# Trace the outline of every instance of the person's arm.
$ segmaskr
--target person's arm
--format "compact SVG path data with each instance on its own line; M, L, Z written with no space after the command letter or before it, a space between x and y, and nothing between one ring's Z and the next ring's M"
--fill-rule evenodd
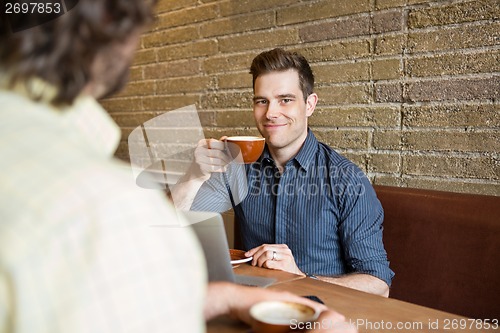
M343 247L343 251L349 273L345 275L329 277L324 276L320 278L325 281L379 295L388 297L390 284L394 273L390 270L386 252L384 248L382 239L383 233L383 209L370 183L361 171L356 168L345 174L346 189L351 189L340 197L342 209L341 223L339 225L339 233Z
M345 317L321 304L297 295L291 293L275 291L261 288L242 286L226 282L214 282L209 283L204 311L205 320L209 320L222 315L229 315L248 324L252 324L249 312L251 306L261 301L266 301L268 300L297 302L311 306L318 312L322 312L317 321L319 323L328 323L320 329L311 330L306 332L312 333L317 332L332 332L355 333L355 329L346 323Z
M245 252L247 257L253 256L252 265L266 268L286 271L295 274L304 276L305 275L298 267L291 251L286 244L264 244ZM327 276L315 276L320 280L363 291L370 293L388 297L389 293L389 286L382 280L374 276L367 274L356 273L333 277Z
M389 295L389 287L387 283L376 277L368 274L355 273L336 277L320 276L315 276L320 280L331 283L354 289L378 295L386 297L390 296Z
M198 164L195 162L193 162L188 171L177 183L171 190L170 195L173 203L176 208L180 210L189 211L192 205L197 194L204 182L210 178L210 174L203 174L200 169Z

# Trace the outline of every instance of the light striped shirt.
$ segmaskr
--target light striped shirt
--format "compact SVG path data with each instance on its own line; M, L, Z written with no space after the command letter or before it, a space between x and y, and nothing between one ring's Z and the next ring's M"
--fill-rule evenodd
M170 227L178 224L177 215L160 192L141 189L136 185L130 168L111 157L119 141L119 130L102 108L92 98L80 98L71 108L59 110L42 103L36 103L20 94L0 89L0 333L39 333L180 332L204 332L203 306L206 283L206 273L201 251L190 229Z
M267 149L258 161L246 167L246 175L248 191L245 198L235 207L235 213L240 226L243 247L247 250L265 243L270 244L287 244L291 250L298 266L304 273L316 275L333 276L354 272L370 274L381 279L390 285L394 274L390 269L382 239L383 229L383 209L367 177L357 166L326 145L317 141L312 131L308 130L308 135L299 153L285 165L283 173L279 173ZM199 190L192 207L193 210L222 210L227 208L227 195L224 179L218 174L214 174ZM231 184L238 183L234 179L239 173L229 172L228 177Z

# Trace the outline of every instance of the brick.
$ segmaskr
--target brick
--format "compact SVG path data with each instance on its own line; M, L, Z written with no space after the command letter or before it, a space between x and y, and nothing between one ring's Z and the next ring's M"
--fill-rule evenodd
M216 18L218 15L218 4L208 4L206 5L200 5L195 7L191 7L169 12L163 14L159 14L155 27L157 29L163 29L195 23L201 22Z
M393 10L392 11L382 12L377 13L377 12L373 14L373 33L384 33L388 32L401 31L403 28L403 10Z
M162 47L158 52L158 58L159 62L166 61L185 59L192 59L196 57L201 57L213 55L218 52L217 42L213 40L201 40L199 41L193 41L192 43Z
M493 23L485 23L479 26L458 26L450 28L444 28L428 32L413 32L408 34L408 53L425 52L443 50L455 50L459 45L461 49L479 47L483 47L497 45L500 43L500 21Z
M368 161L368 171L378 173L396 173L400 172L401 163L400 162L400 155L392 153L392 154L379 153L375 154L370 154Z
M335 60L358 59L370 56L370 44L369 40L359 40L355 41L351 41L333 42L326 45L314 46L309 45L305 46L300 45L288 48L291 51L297 52L305 57L311 63Z
M457 156L448 156L444 155L440 156L429 155L419 156L405 155L403 158L403 173L410 175L430 176L443 177L448 177L452 175L457 178L492 179L499 179L498 168L498 159L496 162L493 157L483 156L477 157L467 156L463 157Z
M458 53L434 56L430 57L422 57L412 58L407 60L407 74L412 77L419 77L443 75L473 74L478 73L500 72L500 51L496 50L489 51L474 53L462 54Z
M299 43L296 29L291 28L289 29L267 31L235 36L220 38L219 41L219 49L221 53L230 52L237 52L245 50L268 48L272 48L289 44Z
M444 80L422 81L414 82L408 84L408 99L413 102L442 101L475 100L486 99L495 100L500 97L500 76L495 76L491 78L467 79L454 79Z
M407 186L404 180L398 176L378 173L379 174L374 174L372 177L372 184L379 185L391 186L400 187L407 187ZM373 173L369 173L370 176Z
M475 182L472 180L465 181L461 179L460 180L448 179L432 179L410 178L406 180L407 186L413 188L421 188L441 191L445 191L459 193L467 193L483 195L489 195L498 196L500 192L500 184L494 183L489 184L484 182Z
M133 65L140 65L154 63L156 60L156 51L152 49L146 49L144 50L137 50L134 56Z
M240 126L249 127L255 127L255 121L252 109L235 110L221 111L216 113L216 125L220 127L242 127Z
M218 56L210 57L204 60L203 65L203 71L210 74L217 73L221 73L229 71L249 70L251 63L253 59L257 54L249 53L243 54Z
M500 134L493 132L486 132L456 131L452 132L439 130L427 130L429 131L404 132L405 149L411 150L428 151L444 151L467 152L477 152L500 151Z
M434 2L437 0L408 0L407 3L407 5L411 5L422 4Z
M352 150L348 151L345 151L341 149L334 149L338 152L343 156L355 164L366 174L367 170L367 155L361 152L353 152Z
M479 0L481 1L476 1L448 4L441 6L435 6L428 8L410 10L408 14L408 25L409 29L422 28L432 26L437 26L493 19L499 19L499 5L497 0Z
M373 148L380 150L401 150L404 144L403 138L402 136L402 132L398 130L376 130L373 134Z
M393 36L389 36L379 37L374 39L374 47L375 51L374 51L376 55L402 55L405 48L406 41L404 35L397 35Z
M187 8L193 6L197 4L198 0L185 0L179 1L159 0L156 6L156 12L159 13L165 12L167 11L171 11L183 8Z
M146 111L161 111L172 110L186 106L198 103L199 99L199 95L171 95L169 96L158 96L144 97L142 103L143 101L143 109Z
M275 16L273 12L264 12L255 14L233 17L214 21L210 21L201 25L200 29L202 37L209 37L227 35L241 32L245 32L270 28L275 25Z
M157 81L157 88L158 94L187 93L199 92L203 92L215 88L215 78L206 76L192 76L194 77L180 78L174 78L166 80Z
M99 101L103 108L107 110L110 114L114 112L133 111L138 111L142 110L142 98L113 98L111 99L104 99Z
M156 85L154 81L140 81L136 82L129 82L126 86L124 90L123 90L118 94L114 96L118 97L132 96L131 97L137 96L154 95L156 90Z
M224 109L247 108L252 108L252 103L253 93L250 91L245 91L243 92L225 93L207 94L203 95L201 101L201 105L203 109L218 109L216 110Z
M406 0L375 0L375 6L376 10L381 10L389 8L400 7L405 6L407 2Z
M344 18L320 24L309 25L299 29L299 36L302 42L307 42L329 40L356 36L369 35L370 33L370 15L364 15L362 16Z
M221 74L217 76L218 82L218 89L228 89L247 88L252 87L252 75L247 72L237 73Z
M134 81L139 81L143 79L144 79L143 74L143 67L131 67L130 70L129 77L129 81L133 82Z
M288 25L308 21L313 22L317 20L344 16L357 13L369 12L370 8L370 0L364 0L338 1L333 2L328 0L318 1L319 2L300 4L295 6L291 6L281 9L282 8L277 9L277 21L278 25Z
M122 126L134 128L155 117L159 114L155 112L117 112L111 114L112 118L118 123Z
M472 105L467 105L463 103L458 103L460 104L423 106L407 105L403 105L403 125L409 127L433 127L460 128L479 127L500 128L500 123L499 111L500 106L494 104Z
M186 27L183 27L164 30L159 31L148 34L143 37L143 44L145 48L149 48L179 43L194 40L199 38L198 29L194 26L190 26Z
M368 131L352 130L338 129L332 130L328 130L318 129L314 132L319 141L323 142L335 149L341 148L348 149L364 149L368 148Z
M319 87L315 89L319 97L319 105L351 104L365 104L370 102L370 98L369 86L366 84L359 84L357 85L342 86L324 87Z
M314 72L317 84L324 84L344 82L350 82L369 81L369 62L356 62L354 63L331 64L325 65L317 65L312 68Z
M200 66L201 68L201 61L196 59L188 60L175 61L159 63L151 65L143 66L144 74L144 79L163 79L171 77L186 76L193 76L201 74Z
M373 60L372 65L372 78L375 80L401 79L403 75L401 62L400 59L385 59L383 60Z
M375 83L375 101L379 103L394 102L403 102L403 87L402 83L396 82L398 83Z
M278 8L283 7L287 7L288 5L297 3L297 0L239 0L237 1L226 1L220 3L220 13L222 17L226 17L238 14L246 13L250 13L260 11L273 11Z
M346 106L345 107L323 108L317 108L309 119L309 125L317 127L398 127L400 123L400 112L399 107L358 106L360 107Z

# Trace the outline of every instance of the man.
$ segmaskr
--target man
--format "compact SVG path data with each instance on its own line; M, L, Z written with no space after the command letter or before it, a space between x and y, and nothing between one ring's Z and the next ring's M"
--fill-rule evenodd
M119 141L119 129L95 100L118 91L125 84L128 70L140 33L152 16L152 3L142 0L82 0L66 14L49 21L32 13L0 19L0 157L0 195L2 206L0 213L0 332L204 332L204 321L225 313L249 323L248 307L261 300L278 299L308 303L323 311L325 307L293 295L221 283L206 285L206 274L200 249L189 228L160 228L180 225L176 213L160 192L141 189L136 186L128 168L111 156ZM327 309L320 318L342 323L343 317ZM33 28L13 32L22 26Z
M236 191L233 200L236 218L240 224L242 243L247 255L254 257L252 263L257 266L283 270L302 275L313 275L322 280L388 297L389 286L393 277L382 242L383 210L369 181L359 168L326 145L317 141L312 131L308 129L308 119L314 112L318 99L313 90L314 77L306 58L279 48L260 54L253 60L250 71L253 76L253 109L257 128L266 141L266 148L258 161L245 167L246 176L234 168L225 152L225 143L213 139L200 143L195 152L197 162L173 192L174 201L181 207L196 210L227 210L227 184L234 184L237 177L245 177L247 193Z

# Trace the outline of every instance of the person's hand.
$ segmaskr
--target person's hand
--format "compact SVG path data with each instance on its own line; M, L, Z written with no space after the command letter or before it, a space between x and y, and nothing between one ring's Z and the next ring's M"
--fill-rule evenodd
M251 324L250 309L254 304L264 301L284 301L300 303L310 306L316 310L320 315L315 326L314 330L306 331L311 333L324 332L331 332L354 333L358 332L346 322L344 316L338 313L322 304L288 292L276 291L254 287L248 287L226 282L213 282L209 284L205 308L205 319L209 320L223 314L229 315L235 319L240 320L250 325Z
M226 166L230 163L230 159L226 152L225 142L223 140L227 137L223 136L220 140L212 139L203 139L199 141L197 146L194 152L195 160L199 167L199 170L204 178L210 177L210 174L214 172L223 172L226 170Z
M309 330L304 331L310 333L357 333L357 329L351 324L345 321L345 317L338 313L334 311L329 309L322 312L316 321L317 326L311 326L316 328Z
M305 275L298 267L291 251L286 244L264 244L249 250L244 254L248 257L253 256L252 265L272 269L281 270L300 275Z

